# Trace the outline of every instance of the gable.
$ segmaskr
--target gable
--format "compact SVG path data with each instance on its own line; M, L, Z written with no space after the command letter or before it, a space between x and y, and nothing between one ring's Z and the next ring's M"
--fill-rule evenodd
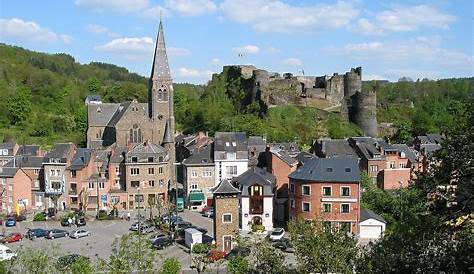
M144 129L151 126L149 117L148 116L148 112L147 105L135 102L131 102L126 108L124 108L120 116L116 118L115 125L116 130L126 130L130 129L133 124L137 124L140 128Z

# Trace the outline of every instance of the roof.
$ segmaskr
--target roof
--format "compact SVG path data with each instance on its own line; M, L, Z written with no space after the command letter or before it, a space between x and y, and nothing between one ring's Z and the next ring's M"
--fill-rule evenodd
M375 213L371 210L370 209L366 209L362 208L360 212L360 222L366 221L366 220L370 219L374 219L384 223L386 223L385 219L381 216Z
M266 140L259 136L249 136L248 141L248 146L261 146L266 147Z
M273 188L275 184L275 180L276 180L274 175L261 168L253 167L245 172L239 176L233 178L232 181L238 184L239 188L242 192L242 196L249 196L248 187L256 183L263 186L264 190L263 191L263 195L265 196L269 195L273 195Z
M288 165L290 166L295 165L299 162L298 161L296 158L292 157L288 154L289 153L285 151L281 151L279 152L272 152L272 153Z
M92 149L84 148L78 148L76 152L71 161L71 163L68 169L73 170L80 170L87 166L91 158L92 154Z
M14 177L19 169L20 168L6 167L0 167L0 178L10 178Z
M40 151L40 146L38 145L23 145L21 146L20 146L17 152L17 155L28 156L34 156L38 155L39 149Z
M239 151L248 151L248 141L245 132L216 132L215 134L214 151L226 151L230 152Z
M239 189L235 188L229 180L225 179L224 179L215 187L211 189L211 192L214 194L237 194L241 192Z
M43 163L43 157L39 156L16 156L16 157L5 164L4 167L29 168L41 168Z
M120 104L116 103L103 103L101 104L89 104L87 105L88 111L88 125L91 126L106 126L109 122L113 116L118 110L120 106Z
M13 149L15 147L16 143L14 140L10 140L6 142L0 144L0 149Z
M354 150L350 145L348 140L346 139L322 139L320 140L319 140L321 144L321 149L324 154L327 158L333 157L346 156L352 156L357 157L357 153Z
M165 130L162 142L162 144L166 144L173 143L173 138L171 130L170 120L169 118L166 122L165 126Z
M185 159L183 162L184 165L214 165L213 157L212 156L213 152L212 147L211 145L208 145L201 148L195 150L191 156Z
M305 164L309 159L316 158L316 156L310 153L306 152L301 152L295 157L300 163Z
M393 144L392 147L396 149L400 152L403 152L408 159L409 159L411 163L416 163L417 161L417 157L413 149L409 147L405 144Z
M166 50L164 35L163 25L160 19L158 34L157 33L156 44L154 54L152 69L151 74L151 80L166 79L170 79L171 77Z
M424 153L426 154L424 155L430 155L436 151L442 148L440 144L422 144L420 147L420 151Z
M128 150L127 147L117 147L113 149L113 150L110 157L110 163L122 163L125 159L124 154L126 154Z
M297 144L293 142L289 142L291 143L273 143L269 144L270 150L273 151L285 151L292 157L294 157L300 152Z
M168 151L166 149L159 145L147 141L136 145L127 153L132 154L160 154L165 153Z
M441 143L444 139L444 137L440 134L427 134L427 136L432 143L434 143L441 144Z
M131 101L127 101L129 102L124 102L119 105L118 109L111 118L107 125L108 126L115 126L120 120L123 116L127 110L131 103Z
M308 159L304 165L295 171L289 174L289 178L298 180L324 182L360 182L360 171L357 158L351 157L335 157L333 158L318 158Z
M88 95L85 100L88 101L101 101L101 96L99 95Z
M74 144L72 143L58 143L54 145L53 149L46 154L44 158L44 162L48 162L50 158L58 158L65 159L68 155L69 151L74 147Z
M357 147L357 151L361 154L359 156L363 157L366 159L384 159L384 155L381 153L377 147L381 144L380 140L375 140L374 138L370 137L353 137L349 139L350 144L352 141L352 145Z

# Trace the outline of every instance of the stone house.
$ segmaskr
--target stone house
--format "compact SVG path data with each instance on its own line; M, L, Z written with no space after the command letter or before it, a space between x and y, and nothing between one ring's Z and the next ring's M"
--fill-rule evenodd
M225 179L231 179L234 177L238 176L248 170L248 141L245 133L241 132L215 132L214 151L215 175L215 186Z
M17 208L21 211L25 210L30 211L32 208L32 203L33 199L32 195L31 180L29 176L20 168L8 167L0 167L0 191L1 195L0 202L0 211L3 213L9 213L16 212Z
M168 188L170 183L170 175L168 150L161 146L146 141L136 145L128 151L125 157L125 168L126 188L128 196L128 209L133 209L138 208L138 202L141 208L155 205L159 199L167 201Z
M195 150L194 150L193 154L182 162L183 168L183 186L186 199L185 198L186 204L191 210L197 210L205 206L212 206L213 198L211 190L215 185L215 168L212 153L212 145L208 145Z
M214 215L213 223L214 231L214 239L218 248L228 253L232 250L235 244L235 239L239 234L240 217L239 206L239 198L240 190L234 187L229 180L224 180L213 189L212 190L213 195Z
M263 225L267 231L273 229L273 203L275 183L275 176L261 168L255 167L248 170L242 174L232 179L233 184L237 186L241 193L240 196L240 211L241 229L245 231L250 231L253 225Z
M45 197L48 197L47 207L53 207L57 209L64 210L67 208L69 187L66 182L66 168L70 165L77 148L73 143L58 143L54 145L53 149L46 154L43 159L44 181L44 185Z
M331 158L315 158L307 160L304 165L289 175L290 183L290 219L300 218L308 220L320 220L325 227L336 227L344 229L358 235L360 215L360 172L357 160L353 157L335 157Z
M8 141L1 144L0 145L0 166L2 166L14 158L14 157L17 153L19 146L15 141L11 140Z
M249 167L255 167L257 166L262 167L262 164L263 166L265 161L266 139L259 136L249 136L248 141L248 155L249 159L248 163Z
M111 203L118 206L118 208L123 209L127 209L127 202L128 198L126 184L126 180L125 176L126 172L125 160L125 156L128 150L126 147L115 147L111 152L109 159L108 172L110 188L109 192L110 194Z

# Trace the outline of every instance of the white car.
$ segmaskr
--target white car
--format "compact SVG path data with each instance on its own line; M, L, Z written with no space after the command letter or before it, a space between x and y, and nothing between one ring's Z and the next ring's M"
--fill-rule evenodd
M272 241L278 241L282 239L284 235L285 232L283 228L274 228L271 232L269 238Z
M0 244L0 261L10 260L16 257L17 256L16 253L12 252L12 250L6 246L2 244Z
M80 230L77 230L71 233L70 237L73 238L77 239L83 237L90 236L91 234L91 232L83 229L78 229Z

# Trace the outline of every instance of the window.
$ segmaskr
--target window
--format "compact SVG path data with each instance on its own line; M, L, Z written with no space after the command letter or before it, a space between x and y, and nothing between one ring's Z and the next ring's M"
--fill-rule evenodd
M347 197L350 196L350 187L341 187L341 196Z
M330 187L323 187L323 196L331 196L332 194L332 188Z
M131 168L131 175L139 175L139 168Z
M341 204L341 213L349 213L350 211L350 204Z
M308 202L303 202L302 205L302 211L305 212L310 212L310 203Z
M89 182L88 185L89 189L93 189L94 187L94 182Z
M370 171L373 172L378 172L378 165L370 165Z
M34 174L37 175L39 174L40 170L41 169L34 169Z
M53 181L51 184L52 188L56 190L62 189L61 188L61 182Z
M390 168L393 169L395 168L395 163L396 162L392 161L390 163Z
M2 149L2 155L7 156L8 156L8 149Z
M54 176L52 177L56 176L56 170L55 169L51 169L50 172L50 176Z
M99 189L104 189L105 187L105 182L98 182L98 185Z
M134 156L132 157L131 158L131 162L133 163L137 163L138 161L138 157Z
M150 163L154 162L154 157L148 157L148 162Z
M159 185L161 188L164 184L164 183L163 179L160 179L159 181Z
M190 187L191 190L197 190L198 189L198 185L196 184L191 184Z
M72 178L76 178L77 172L76 174L76 170L71 170L71 176Z
M237 166L227 166L226 169L226 176L229 177L233 177L237 175Z
M328 203L324 203L323 206L323 212L328 213L330 213L332 210L332 204Z
M149 180L148 183L149 187L154 187L155 185L155 181L153 180Z
M377 182L377 178L376 177L372 177L371 180L373 184L376 184Z
M159 162L163 162L163 158L164 160L163 156L159 156Z
M311 195L311 189L309 185L303 185L302 188L302 195Z
M6 178L1 178L1 182L3 186L4 185L6 184Z
M347 167L345 168L345 172L351 172L351 168Z
M325 171L329 172L333 172L333 168L331 167L329 167L325 169L327 170Z
M290 184L290 193L295 193L295 185L294 184Z
M226 142L226 145L227 147L231 145L230 144L229 142Z
M142 134L141 130L136 123L135 123L129 131L130 137L129 135L130 142L135 143L141 143L142 141Z
M35 188L39 188L40 186L40 181L39 180L35 180L34 185Z
M236 153L234 152L228 152L226 155L226 159L231 160L235 160L236 158Z
M191 173L191 177L197 177L198 175L197 171L193 170Z
M9 184L8 189L11 193L13 191L13 187L14 186L10 185Z
M148 174L153 175L154 173L154 168L148 168Z
M223 214L222 218L222 222L225 223L232 223L232 214L228 213L224 213L226 214Z
M120 173L119 167L117 167L119 166L115 167L115 171L116 175L119 175Z
M295 208L295 200L291 199L290 202L290 204L291 208Z
M406 168L406 164L404 163L402 163L398 166L400 166L400 168Z
M139 187L140 184L139 181L131 181L131 187L136 187L134 188Z
M212 177L212 171L203 171L202 176L205 177Z
M158 172L159 170L159 174L162 174L163 172L163 167L159 167Z

